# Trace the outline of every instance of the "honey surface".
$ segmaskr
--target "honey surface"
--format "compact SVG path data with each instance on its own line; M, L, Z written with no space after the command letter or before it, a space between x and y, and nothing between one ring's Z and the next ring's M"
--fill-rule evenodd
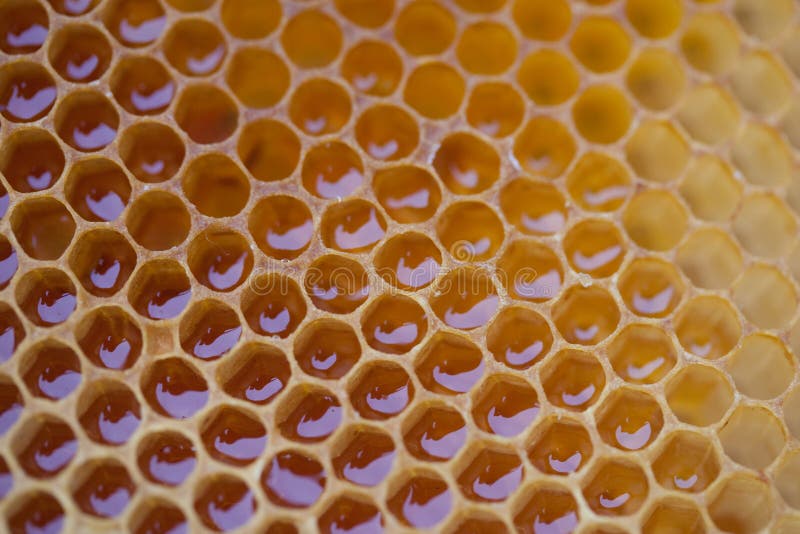
M423 530L448 533L800 533L800 233L800 4L795 0L0 0L0 531L17 533L122 532L156 534L215 531L362 534Z

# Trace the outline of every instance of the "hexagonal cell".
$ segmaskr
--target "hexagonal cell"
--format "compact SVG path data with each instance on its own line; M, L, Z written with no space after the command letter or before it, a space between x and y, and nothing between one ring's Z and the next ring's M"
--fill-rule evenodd
M94 158L80 161L73 165L66 179L65 194L68 201L75 211L86 220L93 222L111 222L118 218L127 205L131 192L131 186L121 167L111 160L104 158Z
M444 210L437 219L436 229L439 240L454 259L458 261L481 261L489 259L494 256L504 239L504 231L502 223L495 211L482 202L467 201L453 203Z
M535 0L531 2L515 2L512 11L513 20L521 32L528 38L543 41L555 41L561 38L568 31L572 17L570 6L566 0L551 1L547 0Z
M166 430L149 433L140 440L136 451L137 465L146 479L157 484L168 486L177 486L183 483L193 472L197 462L195 447L192 441L179 432Z
M40 490L32 490L18 495L9 505L5 515L7 526L10 532L24 532L29 529L34 529L44 532L60 532L67 520L67 515L60 501L48 492Z
M322 135L334 133L340 130L349 120L352 106L347 91L340 85L325 78L313 78L302 83L295 88L289 103L289 117L296 127L310 135Z
M25 253L32 258L39 260L56 260L61 257L72 241L76 228L76 224L69 212L63 204L54 198L50 197L38 197L23 200L16 204L10 216L10 224L17 241Z
M113 51L108 40L99 29L87 24L69 24L62 27L55 32L48 47L48 58L55 71L65 80L80 83L86 83L94 81L100 78L108 68L111 62ZM93 0L78 2L71 2L58 0L62 5L62 9L74 7L81 9L80 3L85 5L97 2Z
M551 299L558 295L561 289L564 277L563 267L557 255L549 247L535 240L526 239L512 241L497 262L497 276L512 298L537 302L541 302Z
M231 58L226 73L226 83L242 104L248 107L259 109L272 107L280 101L290 86L290 72L287 66L279 56L268 50L254 47L246 47L236 51ZM269 73L269 76L260 76L255 73Z
M27 193L45 190L53 186L59 179L65 167L65 157L63 151L52 134L43 129L33 128L16 130L6 136L3 142L3 153L0 157L0 171L14 190L23 193Z
M689 500L669 497L657 501L646 514L646 518L642 526L642 534L651 534L673 530L690 534L705 534L706 530L704 519L696 504Z
M379 169L375 172L372 187L376 197L388 215L396 221L405 224L425 221L432 217L437 210L441 200L441 189L436 180L428 171L420 167L409 165L401 165Z
M134 319L120 307L114 306L101 306L93 309L83 316L74 331L76 340L84 355L95 365L101 368L120 370L128 369L135 364L142 352L143 344L143 337L142 330Z
M77 291L71 279L62 271L52 268L42 268L29 271L20 278L15 289L15 297L19 307L27 319L36 325L42 327L50 327L65 322L75 310L77 305Z
M124 286L137 264L137 254L125 236L111 229L92 229L80 235L69 256L69 265L82 287L92 295L103 297L114 295Z
M659 251L666 251L678 244L685 232L688 224L686 211L670 192L655 189L641 191L629 202L623 214L623 225L630 238L638 245L648 250Z
M239 213L248 202L250 191L249 181L242 170L229 157L222 154L214 153L199 156L190 162L183 175L181 183L183 191L186 197L197 209L201 214L211 217L220 218L233 216Z
M384 218L373 204L363 199L350 199L330 205L322 215L319 228L319 233L323 243L326 247L343 252L356 253L370 251L380 241L384 238L387 226Z
M398 160L410 155L416 148L419 143L420 135L418 126L414 118L401 108L386 104L379 104L371 107L362 112L355 125L355 133L356 139L361 148L373 158L382 161L391 161Z
M209 21L197 18L187 18L178 20L172 23L163 39L162 44L165 58L176 70L187 76L208 76L217 70L223 61L227 51L224 37L216 25Z
M733 300L745 317L758 327L768 329L787 327L796 310L798 297L793 285L782 272L772 266L765 264L752 264L738 280L733 289Z
M103 22L111 34L123 45L127 47L141 47L153 42L159 37L166 24L166 15L161 3L154 0L135 1L131 0L113 0L105 6L103 13Z
M389 283L398 288L413 291L426 287L437 277L442 263L442 254L434 242L424 234L415 232L408 232L389 238L378 251L373 261L378 274Z
M716 85L709 84L698 86L691 90L684 99L677 113L678 120L693 139L705 145L716 146L726 141L736 132L740 117L739 109L731 95Z
M52 108L57 97L57 90L55 82L49 73L42 65L24 60L15 62L10 62L0 67L0 115L12 122L31 122L45 117Z
M70 425L57 416L42 413L34 415L23 423L15 434L13 442L11 446L18 463L28 476L39 478L49 478L55 476L67 467L73 459L78 449L77 439Z
M221 8L221 20L228 33L240 39L257 39L265 37L274 31L279 24L283 13L280 3L276 0L223 0Z
M596 402L600 396L606 383L605 373L602 366L595 356L588 352L572 349L563 349L548 360L540 372L541 382L548 400L554 405L570 410L583 411Z
M670 339L664 329L646 324L630 324L617 334L608 347L608 357L612 367L618 375L628 382L638 384L650 384L658 382L673 368L677 361L677 353Z
M793 356L780 339L768 334L755 333L745 338L738 350L735 351L727 362L726 367L734 381L738 390L754 399L770 399L776 397L785 391L792 381L796 368Z
M546 116L539 116L530 119L514 138L513 155L517 165L524 171L535 177L554 178L558 177L568 168L576 153L576 146L575 141L570 132L561 122Z
M116 136L119 125L119 115L114 105L100 92L93 90L81 90L72 92L61 100L55 112L54 123L55 130L60 138L71 147L82 152L91 152L100 150L113 142Z
M466 424L461 414L450 406L440 402L431 402L415 409L403 422L403 438L406 448L414 457L426 461L446 461L456 456L466 442L467 434Z
M188 277L180 264L172 260L160 259L149 261L138 268L132 280L127 294L130 305L141 315L152 320L164 320L174 318L181 314L191 298L191 285Z
M577 60L586 68L593 72L600 73L610 72L618 69L625 61L630 53L631 45L631 40L620 23L613 18L602 16L587 16L580 21L574 30L570 42L570 49ZM628 1L628 9L629 15L632 3Z
M447 325L453 328L464 330L469 330L483 326L493 317L499 304L499 297L490 272L482 268L470 265L453 269L438 281L429 299L431 307L436 315ZM469 291L464 290L468 287Z
M550 183L542 181L536 181L523 178L517 178L508 183L500 190L499 205L505 218L521 232L529 235L553 234L562 230L566 223L567 215L566 201L560 190Z
M695 216L708 221L726 221L732 217L740 201L742 186L734 177L730 168L726 162L712 155L703 155L695 160L690 164L680 185L680 193L689 206Z
M80 510L85 513L100 518L114 518L123 514L132 500L137 490L136 485L124 465L119 460L108 457L91 459L85 462L75 471L76 475L71 481L70 487L73 500Z
M678 131L669 122L653 121L648 121L641 124L628 140L626 144L626 156L629 163L638 176L646 180L658 183L666 183L675 180L681 173L689 161L690 153L689 146Z
M216 377L218 383L224 392L233 397L259 405L268 403L285 388L291 375L289 363L286 357L281 350L273 346L257 342L249 342L238 349L221 363L217 369Z
M731 385L724 374L712 367L701 364L689 364L679 371L668 381L665 387L665 397L670 408L679 420L695 426L707 426L718 422L725 414L733 401L734 393Z
M407 373L402 367L389 361L376 360L361 367L356 375L351 379L349 389L350 402L354 410L366 419L375 420L387 419L396 416L406 409L412 402L414 394L414 385Z
M552 307L552 319L563 338L568 342L583 345L593 345L599 343L613 333L616 329L620 319L620 313L616 303L610 293L603 288L595 285L584 287L580 285L575 285L566 289Z
M260 119L246 124L242 129L237 146L237 153L241 162L255 179L267 182L281 180L288 177L298 165L300 157L300 142L296 134L289 128L281 122L269 119Z
M233 309L220 301L209 299L193 303L182 317L179 328L180 347L189 354L204 361L209 361L217 359L229 352L238 342L242 334L242 326L237 315Z
M601 437L606 443L623 450L640 450L648 446L656 439L664 424L663 415L657 401L646 392L623 387L612 392L599 407L595 416L598 431Z
M746 250L757 256L769 258L776 258L783 255L789 247L796 233L797 224L793 215L784 202L776 196L766 193L756 193L744 198L740 207L733 220L733 232L738 240Z
M471 126L485 134L495 137L504 137L510 135L518 128L522 121L524 113L524 103L519 93L510 85L500 82L486 82L475 85L470 94L465 112L466 119Z
M727 233L715 228L699 229L691 234L684 242L677 251L676 260L681 269L695 287L706 289L723 289L730 286L743 269L743 261L740 249Z
M186 150L183 142L174 130L161 123L145 121L140 121L127 128L121 135L118 148L120 157L128 170L139 180L146 183L158 183L169 179L176 174L184 159Z
M40 48L47 38L49 25L48 15L43 5L38 2L33 3L21 1L11 1L2 6L0 13L3 22L0 26L0 50L8 54L24 54L33 52Z
M722 13L715 13L697 13L692 16L687 25L680 42L682 54L690 65L696 69L717 76L723 74L733 68L738 59L740 47L740 38L736 27L731 20Z
M380 510L367 498L363 496L353 497L342 495L331 502L319 516L317 522L321 534L333 534L341 532L354 532L358 530L380 532L384 530L384 519Z
M666 38L676 30L680 24L684 8L679 0L660 0L655 2L647 0L630 0L626 3L625 14L629 21L640 35L652 39Z
M283 260L294 259L307 249L314 235L314 222L308 206L302 201L294 197L283 195L273 195L261 199L251 210L248 220L248 228L258 248L270 257Z
M295 331L306 315L307 305L299 285L293 280L277 273L267 273L258 277L242 291L241 302L241 310L248 325L256 334L285 338ZM228 313L231 327L235 317Z
M321 310L336 314L349 314L361 306L369 296L370 290L369 275L362 264L352 259L337 254L328 254L317 258L306 271L304 281L305 290L314 305Z
M66 398L81 384L81 365L78 357L71 347L53 338L46 338L29 348L22 356L19 366L20 376L32 395L38 397L57 401Z
M792 178L792 153L790 149L782 139L779 132L768 126L750 122L735 139L731 151L731 158L733 163L750 183L763 186L777 186L786 185Z
M679 100L686 88L686 76L682 62L677 56L663 48L646 48L640 52L629 68L626 77L626 85L639 104L650 110L657 111L662 111L671 107Z
M427 62L419 65L409 73L403 93L404 101L421 115L426 118L435 120L444 119L454 114L458 111L465 94L465 81L457 70L443 62Z
M737 22L746 32L763 41L770 41L786 27L795 11L796 7L790 0L774 0L767 2L758 2L754 0L736 0L733 11Z
M517 55L517 43L513 34L504 24L488 21L480 21L467 26L463 31L457 44L456 55L462 67L473 74L486 75L501 74L511 66Z
M205 476L195 484L193 499L193 509L205 527L214 531L230 531L246 525L257 514L258 502L248 484L236 476L225 473L216 473Z
M632 118L632 107L624 93L611 84L600 84L586 88L578 97L572 107L572 117L576 128L582 137L590 143L605 144L612 144L619 140L628 131Z
M793 508L800 509L800 487L796 484L800 477L800 452L794 451L786 456L776 469L775 474L775 484L784 501Z
M314 458L296 450L285 450L278 453L267 463L261 476L261 485L270 501L279 506L290 508L307 508L315 503L324 491L327 477L323 466Z
M136 396L130 388L120 381L108 379L98 379L85 385L77 401L76 415L83 429L92 441L105 445L121 445L127 443L139 427L141 419L141 408Z
M553 106L561 104L573 96L578 89L580 78L578 71L573 61L566 55L558 51L547 49L540 49L529 54L522 60L517 75L517 81L530 99L541 106Z
M249 276L254 264L254 257L248 241L240 234L227 228L212 226L202 231L190 242L187 252L187 263L195 278L203 285L215 291L226 292L232 291L243 283Z
M623 516L630 515L638 511L648 496L649 486L645 473L638 464L620 457L607 457L602 459L591 472L584 477L582 489L583 495L588 505L593 511L602 516Z
M10 377L0 374L0 435L5 435L8 431L16 422L22 413L25 405L22 394L15 383Z
M486 346L497 361L515 369L526 369L537 363L548 354L553 344L553 336L549 325L542 315L533 310L519 306L513 306L502 309L497 315L487 330L486 339Z
M451 510L453 497L446 481L432 471L428 470L417 469L406 475L399 475L406 479L401 485L398 481L393 484L394 489L390 491L386 504L390 512L403 524L409 527L421 529L433 527L440 523L447 517Z
M316 377L330 379L338 379L345 375L360 359L362 351L359 340L351 326L344 322L335 319L321 318L306 325L298 334L294 342L294 357L301 369L308 374Z
M188 529L188 521L183 511L178 506L167 500L161 497L147 497L139 503L132 514L132 518L129 522L129 530L137 534L142 534L160 529L179 532L184 529Z
M143 370L140 385L141 391L145 399L153 410L162 415L177 419L184 419L192 416L203 408L209 399L209 386L202 374L190 363L186 359L179 357L170 357L152 362Z
M715 447L709 439L701 434L681 430L673 433L666 438L666 442L652 462L652 470L657 482L665 488L695 493L702 492L713 483L720 471L720 464Z
M394 443L390 435L376 427L366 426L356 426L343 433L341 437L331 450L331 462L337 477L358 485L371 487L380 484L391 471L396 453Z
M690 300L679 309L675 316L674 323L675 332L684 350L700 357L711 359L715 359L725 355L737 345L741 332L741 327L736 313L727 300L714 296L699 296Z
M610 212L620 208L632 191L630 175L626 167L616 160L605 154L597 152L588 152L581 157L567 176L566 187L575 203L583 209L589 211Z
M724 531L739 534L759 531L767 525L773 513L773 500L769 486L763 481L750 474L736 473L724 480L719 486L708 502L708 512L715 525Z
M569 229L563 239L563 250L571 268L578 273L584 273L595 278L603 278L613 275L620 267L625 257L627 246L618 228L614 223L600 219L584 219Z
M110 77L110 88L115 99L123 109L132 114L146 116L159 114L165 111L170 105L175 95L176 89L176 82L161 61L153 57L145 56L131 56L120 59Z
M290 440L302 443L311 443L323 441L336 431L342 422L343 410L339 399L327 389L314 386L304 385L296 387L283 396L280 405L277 409L276 422L281 434Z
M580 422L567 418L551 416L535 428L530 444L527 449L529 458L532 464L543 473L553 475L568 475L576 472L588 463L594 451L592 441L587 431Z
M428 327L428 320L424 310L414 299L400 295L383 295L374 300L365 310L361 319L361 329L367 344L373 348L382 352L392 354L405 354L415 346L425 337Z
M213 85L205 83L199 83L185 87L179 96L173 111L174 118L179 127L187 134L192 141L202 145L219 143L226 140L236 131L239 120L239 114L235 103L227 93Z
M461 459L457 468L457 481L462 493L469 499L478 501L501 502L512 496L522 482L524 470L521 460L517 454L512 448L500 447L490 444L476 444L471 446L470 451Z
M627 307L635 314L646 317L664 317L672 313L682 297L685 287L677 270L672 264L656 258L639 258L630 263L621 274L617 283L620 294Z
M248 465L260 457L263 453L267 443L267 430L256 413L228 404L215 407L210 413L205 415L199 429L199 436L204 447L209 455L216 460L230 465L239 466Z
M483 355L478 346L467 338L457 334L442 331L436 333L420 350L415 363L415 371L423 386L427 389L436 393L448 395L454 395L468 392L483 375L484 369Z
M545 482L537 484L525 491L515 504L515 510L513 520L515 526L519 532L572 532L578 526L580 514L578 505L570 490L560 485Z
M476 425L483 431L505 437L513 437L525 431L536 418L540 407L537 393L528 382L514 375L496 374L487 378L477 389L473 396L473 403L471 413Z
M311 148L304 157L301 173L302 183L305 189L317 197L328 199L340 199L350 195L361 186L364 179L364 168L361 158L355 150L345 143L337 141L332 141L319 144Z
M780 454L786 443L785 431L779 420L769 409L758 406L739 405L718 432L720 441L726 454L737 463L756 470L761 470L769 466ZM759 436L758 440L751 439L752 436Z
M20 319L12 307L7 303L0 303L0 363L8 360L13 357L17 349L26 336L26 331Z
M342 46L342 33L336 21L328 15L315 9L311 9L300 12L293 17L285 24L281 36L281 42L285 52L293 63L304 69L323 67L329 64L337 57Z
M349 49L342 60L341 74L350 84L357 91L376 96L387 96L393 93L399 85L403 70L402 60L393 47L387 42L375 40L362 40Z
M159 251L167 250L183 243L186 239L191 229L191 217L182 200L177 196L164 191L149 191L137 197L131 205L126 218L126 226L131 236L135 241L148 250Z
M469 194L476 193L486 190L498 180L500 172L500 158L496 150L489 144L473 134L462 132L458 132L449 135L442 140L432 162L433 167L441 180L447 188L457 194Z

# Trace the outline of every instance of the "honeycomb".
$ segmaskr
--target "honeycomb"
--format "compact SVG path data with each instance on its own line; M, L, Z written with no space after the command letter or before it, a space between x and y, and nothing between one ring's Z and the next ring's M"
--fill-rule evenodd
M800 3L789 0L0 0L0 523L11 533L101 532L168 533L215 531L366 534L415 530L450 533L800 533L800 317L797 310L800 285Z

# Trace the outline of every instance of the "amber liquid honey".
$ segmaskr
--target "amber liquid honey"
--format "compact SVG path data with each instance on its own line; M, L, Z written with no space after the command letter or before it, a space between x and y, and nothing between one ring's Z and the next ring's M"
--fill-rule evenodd
M332 533L427 532L459 533L800 533L800 320L798 316L800 181L800 5L794 0L0 0L0 531L17 533L124 532L155 534L194 532Z

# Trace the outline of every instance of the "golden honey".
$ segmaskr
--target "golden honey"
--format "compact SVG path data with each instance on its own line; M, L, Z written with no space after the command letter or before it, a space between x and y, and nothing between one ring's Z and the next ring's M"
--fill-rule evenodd
M262 532L270 534L407 532L480 533L800 533L800 326L799 155L800 147L800 5L784 0L0 0L0 530L12 532Z

